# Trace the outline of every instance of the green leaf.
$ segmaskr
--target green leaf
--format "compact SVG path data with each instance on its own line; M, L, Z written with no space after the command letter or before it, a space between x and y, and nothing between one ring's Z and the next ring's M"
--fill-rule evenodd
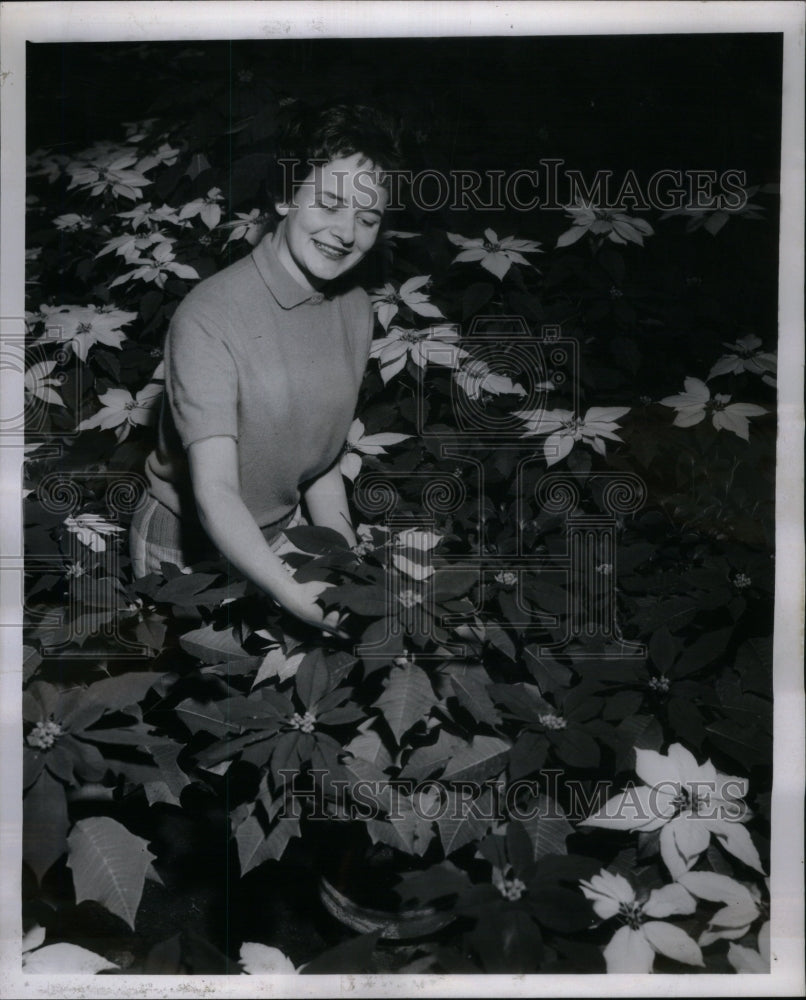
M305 655L295 675L295 685L298 696L305 708L313 711L321 699L329 689L331 682L330 674L321 648L317 648Z
M372 764L382 771L392 764L392 755L384 744L381 736L375 729L362 727L360 732L343 749L353 757L360 758Z
M200 628L187 632L179 638L180 646L191 655L196 657L206 664L217 665L230 659L242 659L250 657L235 637L231 628L216 630L209 624Z
M772 637L758 638L754 637L746 641L740 646L736 655L735 666L741 677L744 690L770 696L772 688Z
M177 806L181 804L180 800L181 792L190 782L189 777L182 771L177 762L178 755L183 748L179 745L166 742L158 744L153 744L148 747L149 752L159 768L161 779L159 784L164 785L164 792L152 789L155 800L166 801ZM153 805L152 796L146 788L146 793L149 798L149 803Z
M660 750L664 740L662 727L656 718L644 715L636 715L623 721L616 729L619 738L622 743L621 749L617 757L616 765L617 771L628 770L634 767L635 761L634 748Z
M514 781L518 779L541 770L545 762L549 746L547 739L541 734L523 731L518 736L511 752L508 764L510 778Z
M503 706L519 719L529 722L538 722L541 716L554 713L553 707L542 698L539 688L535 685L519 683L517 684L493 684L488 686L488 690L495 703Z
M572 671L546 654L538 655L537 651L538 647L529 647L526 651L525 661L527 668L542 691L549 692L568 687L572 677Z
M660 672L667 673L679 652L681 647L680 641L673 637L665 625L654 632L650 640L648 650L650 658Z
M636 714L642 705L644 698L643 692L630 690L617 692L608 697L602 715L603 719L612 721L625 719Z
M669 701L667 707L667 713L669 725L676 736L687 745L696 749L700 748L705 735L704 720L702 715L696 707L687 699L673 697Z
M23 645L23 677L24 683L27 683L33 675L42 661L42 657L36 649L32 647Z
M284 529L283 533L294 546L304 552L314 555L324 555L336 550L348 548L347 540L338 531L326 527L311 525L302 525L296 527Z
M534 861L549 855L567 855L566 839L574 832L563 811L555 801L541 793L525 803L523 808L518 810L519 821L527 833L532 844Z
M374 707L380 709L396 740L400 743L402 736L438 701L428 677L422 669L411 663L405 665L394 667L384 685L384 691L376 702Z
M477 722L485 722L493 726L497 725L500 720L500 716L488 694L486 685L479 675L487 676L483 669L472 670L468 669L451 673L451 684L459 702Z
M147 870L155 857L148 849L147 841L130 833L124 826L108 817L93 817L78 822L68 838L68 866L72 871L77 904L87 899L97 901L111 912L120 917L134 930L136 914L140 903Z
M267 835L254 813L238 826L235 836L242 876L267 861L280 859L292 837L300 835L299 820L293 817L280 818Z
M475 736L470 743L459 749L442 774L443 779L457 781L461 780L482 782L487 778L499 773L505 768L511 745L500 738L488 736Z
M155 594L155 600L160 603L169 603L184 606L195 603L194 599L217 579L218 574L190 573L180 575L165 583Z
M189 697L179 704L176 709L176 713L192 733L205 732L221 737L231 733L237 735L240 731L240 727L226 719L217 702L201 703Z
M141 701L150 689L159 681L163 679L163 675L155 672L133 672L103 679L92 684L86 691L85 697L87 702L103 706L106 711L121 711Z
M446 856L471 842L480 840L490 828L492 822L491 815L492 792L488 788L476 801L468 802L463 796L451 791L447 792L447 806L436 821L443 850Z
M564 933L581 931L593 926L596 920L590 903L578 892L560 887L551 887L541 886L539 890L530 895L529 909L543 926Z
M362 616L375 618L388 615L393 610L390 606L390 595L383 586L350 583L342 586L328 588L323 595L327 607L337 606L342 607Z
M723 653L732 634L733 629L729 628L707 633L699 638L692 644L684 649L680 657L674 664L673 673L675 677L682 677L706 666Z
M549 737L555 748L557 754L563 762L573 767L586 768L597 767L600 761L600 752L598 744L589 734L578 728L572 728L562 731L554 731L550 733Z
M416 904L421 906L457 894L468 886L468 877L465 872L451 862L446 860L423 871L405 872L400 876L400 880L395 889L403 904Z
M432 591L435 601L439 602L459 597L467 594L470 589L479 582L479 572L475 570L462 570L437 568L433 578Z
M468 319L486 305L495 292L494 286L488 282L470 284L464 291L462 301L462 311L464 319Z
M373 956L374 949L380 937L380 930L347 940L321 953L300 970L303 974L328 974L343 973L353 975L360 973L370 973L378 971L378 966Z
M360 808L364 808L374 812L377 804L384 812L391 813L393 806L393 793L389 778L377 765L361 757L348 757L341 765L348 782L348 789Z
M67 837L69 822L64 786L45 771L31 788L23 802L23 858L40 881L46 872L67 849Z
M466 744L461 737L453 736L440 729L435 742L416 748L409 756L401 773L401 777L421 780L436 774L452 760L458 750Z

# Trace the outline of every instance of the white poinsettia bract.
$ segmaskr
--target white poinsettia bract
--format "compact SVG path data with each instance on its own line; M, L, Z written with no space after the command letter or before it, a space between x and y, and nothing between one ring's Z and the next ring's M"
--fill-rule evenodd
M660 404L677 410L672 424L681 427L689 427L699 423L710 413L713 426L718 431L724 429L729 430L744 440L749 440L749 418L765 414L768 410L755 404L743 403L731 403L731 395L716 394L711 398L710 388L701 380L693 377L687 377L684 381L684 392L660 400Z
M730 352L721 356L713 366L707 378L707 382L720 375L729 374L737 375L745 372L760 375L765 379L775 375L777 364L776 353L764 351L761 339L751 334L738 339L735 343L722 343Z
M59 362L55 360L43 360L36 362L26 369L24 376L24 392L29 399L38 398L49 404L62 406L66 405L56 391L62 384L62 380L57 376L53 376L53 371Z
M347 478L354 480L360 471L364 456L376 456L385 454L386 447L399 443L410 438L408 434L389 432L372 435L365 435L365 424L359 419L355 419L349 430L344 453L340 461L340 472Z
M546 435L544 453L548 466L553 465L569 455L577 443L587 444L604 457L606 453L605 440L622 441L616 432L621 429L617 421L629 412L630 407L590 407L583 417L577 416L573 411L564 409L516 411L515 415L526 423L524 437Z
M76 535L79 541L95 552L101 552L106 550L108 536L114 537L125 530L121 527L110 523L98 514L90 513L71 515L64 520L64 527L71 533Z
M241 947L239 955L239 961L244 970L244 974L257 975L295 975L299 971L285 954L277 948L254 942L244 942Z
M747 793L747 780L718 773L710 760L700 765L689 751L678 742L670 746L667 754L636 748L636 773L645 784L638 786L632 784L606 802L601 809L582 821L581 825L618 830L651 832L660 830L659 845L662 858L673 877L678 878L690 869L709 845L713 836L725 850L756 871L763 873L760 857L748 831L740 820L747 815L743 800Z
M418 368L424 369L428 363L436 364L453 369L458 368L462 360L468 356L467 352L459 346L460 335L456 326L447 324L438 324L419 330L413 330L400 327L392 327L387 336L374 341L371 347L370 356L378 360L381 377L385 385L405 367L407 360L411 359Z
M558 237L556 246L560 248L576 243L587 233L597 237L602 241L606 239L618 244L625 244L629 242L642 246L644 237L653 235L654 231L649 223L617 209L600 208L580 202L566 210L573 222L572 226Z
M510 237L501 238L489 227L481 238L468 238L457 234L447 233L447 237L453 244L463 249L454 259L452 263L468 263L477 262L486 270L502 281L514 262L531 268L531 263L522 254L527 253L543 253L538 242Z
M696 897L712 902L716 902L726 904L711 916L706 929L697 940L702 948L721 939L738 939L744 937L750 927L762 913L760 894L756 887L749 887L728 876L708 871L690 871L679 876L677 881Z
M371 298L380 323L386 331L391 321L397 314L401 303L407 306L414 313L425 318L434 319L444 318L438 307L429 301L427 294L422 290L430 281L430 274L410 278L397 288L389 281L381 288L372 290Z
M603 920L618 918L623 924L603 951L608 973L651 973L656 953L686 964L703 967L704 963L700 948L694 940L679 927L663 919L670 916L689 915L696 910L696 900L683 886L673 883L653 890L644 898L639 898L630 883L622 876L603 869L589 880L580 880L580 889L593 906L594 912Z
M119 350L126 335L121 328L137 319L138 313L107 307L68 305L53 306L41 305L38 315L33 316L35 321L44 320L45 333L37 339L36 343L61 342L69 343L74 353L82 362L86 362L89 350L97 344Z
M122 388L113 388L98 396L102 408L92 416L80 422L77 428L80 431L97 428L103 430L114 429L118 441L124 441L133 427L151 425L156 421L163 389L162 384L151 382L133 396L129 390Z

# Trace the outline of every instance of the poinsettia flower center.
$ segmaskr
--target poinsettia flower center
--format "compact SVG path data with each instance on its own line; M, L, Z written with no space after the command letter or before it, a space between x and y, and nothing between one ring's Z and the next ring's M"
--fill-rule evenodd
M643 909L643 905L634 899L632 902L621 902L617 916L619 919L633 930L638 930L644 920Z
M415 343L419 342L423 337L423 333L416 331L405 331L401 336L401 338L404 342Z
M567 726L566 720L562 717L552 713L547 713L540 716L538 721L547 729L554 730L564 730Z
M303 716L295 712L290 720L290 724L293 729L297 729L304 733L310 733L314 731L316 720L316 715L306 710Z
M672 800L671 804L675 810L674 815L678 815L685 811L697 812L700 801L695 793L689 788L685 786L680 786L678 792Z
M51 720L42 720L36 724L27 737L27 741L30 746L45 751L49 750L54 744L63 731L59 724Z
M423 600L422 594L410 589L406 589L401 592L398 599L406 608L411 608L418 604L422 604Z

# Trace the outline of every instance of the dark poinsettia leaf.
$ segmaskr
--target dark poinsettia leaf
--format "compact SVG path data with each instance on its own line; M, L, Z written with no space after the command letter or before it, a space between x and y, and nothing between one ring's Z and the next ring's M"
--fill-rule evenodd
M673 676L678 677L683 677L706 666L723 653L732 634L733 629L722 629L717 631L707 633L699 638L691 645L685 648L673 668Z
M508 904L501 898L502 906L497 908L487 919L480 919L474 929L468 935L468 941L479 956L486 972L493 974L524 974L538 971L543 951L542 936L538 926L525 909Z
M312 525L302 525L296 527L286 528L283 533L296 548L312 555L325 555L334 550L345 549L349 547L345 538L338 532L330 528Z
M304 657L298 669L294 680L297 694L305 708L313 711L322 697L326 694L332 683L325 656L320 648L316 648Z
M180 636L179 642L184 650L207 664L218 664L226 660L245 659L251 658L249 653L244 649L231 628L216 629L209 623L200 628L189 631Z
M508 764L510 778L514 781L537 773L543 768L549 748L549 742L543 734L525 731L518 736L511 751Z
M620 691L606 698L606 703L602 715L604 719L613 721L622 720L636 714L640 709L644 699L644 694L639 691Z
M469 881L467 874L451 862L446 860L423 871L409 872L403 873L395 887L395 891L403 904L412 904L423 905L455 895L468 887Z
M648 650L650 658L660 673L668 673L681 648L681 644L679 640L673 637L665 625L654 632L650 640Z
M404 734L432 708L437 699L427 674L420 668L411 663L393 668L384 684L384 690L373 706L380 710L396 739L399 743Z
M598 766L600 761L600 751L597 742L586 732L578 727L570 727L564 730L549 732L549 738L554 747L557 757L564 763L574 767L585 768L594 768Z
M462 299L462 306L463 318L467 319L471 317L486 305L492 297L495 291L495 287L490 283L486 282L480 282L469 285L464 291Z
M380 971L374 955L374 951L381 935L381 931L374 931L349 940L325 951L301 968L302 974L369 973Z
M538 883L534 888L530 887L528 906L531 913L544 927L564 933L569 933L584 930L593 926L597 919L588 900L579 892L559 887L551 887Z
M700 748L705 735L705 721L703 716L696 706L686 699L677 697L671 697L667 705L667 715L669 723L677 738L681 739L687 746L696 749Z
M64 785L44 771L29 790L23 802L23 858L39 880L67 849L67 837L69 823Z
M453 690L460 704L478 722L483 722L493 726L497 725L500 720L500 715L496 709L487 691L486 674L481 667L476 670L465 669L460 671L452 671L450 679Z

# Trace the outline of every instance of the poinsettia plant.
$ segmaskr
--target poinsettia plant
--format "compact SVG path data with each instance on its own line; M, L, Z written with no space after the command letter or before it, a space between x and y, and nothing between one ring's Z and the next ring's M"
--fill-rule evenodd
M378 282L370 287L378 324L358 408L340 464L353 504L360 543L351 549L338 533L306 524L289 529L283 558L298 580L327 582L322 601L339 612L346 639L311 633L215 560L134 579L124 543L162 393L162 342L174 308L195 283L252 249L268 221L262 187L281 98L245 76L236 88L242 116L233 130L217 90L204 129L183 104L85 148L33 151L29 186L31 267L25 380L30 448L26 464L25 863L41 884L67 859L76 902L93 899L134 927L146 879L159 879L148 817L161 805L183 809L194 787L226 801L226 823L241 875L284 862L295 845L336 824L352 831L366 866L384 863L394 909L431 907L450 918L412 959L412 968L448 971L723 971L762 965L769 825L775 342L726 310L716 321L684 281L672 306L660 244L681 239L674 219L574 204L563 219L535 212L519 223L526 237L469 211L458 228L386 234ZM357 939L302 971L373 967L377 935ZM685 237L718 259L716 226ZM130 830L124 803L144 802L144 814ZM247 972L259 945L244 939ZM188 969L177 956L165 968Z

